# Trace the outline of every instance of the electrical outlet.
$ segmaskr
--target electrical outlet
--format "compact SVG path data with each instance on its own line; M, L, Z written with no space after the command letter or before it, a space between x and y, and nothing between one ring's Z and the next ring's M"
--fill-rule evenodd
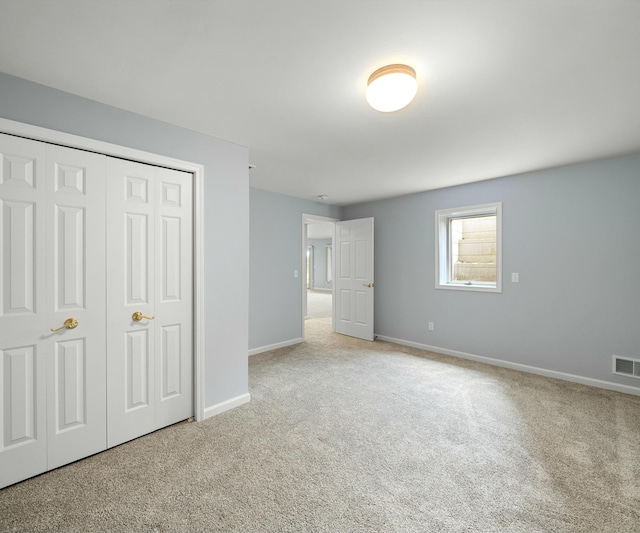
M299 274L298 270L294 270L294 278L298 278Z
M429 331L434 331L434 323L429 321L428 326Z

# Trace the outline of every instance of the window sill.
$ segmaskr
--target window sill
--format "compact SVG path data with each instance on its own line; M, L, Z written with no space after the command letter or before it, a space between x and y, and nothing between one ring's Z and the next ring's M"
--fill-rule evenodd
M470 284L454 283L449 283L447 284L436 284L436 289L456 290L461 291L484 292L488 292L501 293L502 291L501 287L493 285Z

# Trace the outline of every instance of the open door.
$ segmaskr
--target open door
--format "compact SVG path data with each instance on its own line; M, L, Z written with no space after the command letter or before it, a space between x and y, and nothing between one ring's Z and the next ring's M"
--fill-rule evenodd
M374 241L374 218L366 218L354 220L336 222L334 293L335 301L335 332L371 341L374 340L373 324L374 320L374 279L373 275Z

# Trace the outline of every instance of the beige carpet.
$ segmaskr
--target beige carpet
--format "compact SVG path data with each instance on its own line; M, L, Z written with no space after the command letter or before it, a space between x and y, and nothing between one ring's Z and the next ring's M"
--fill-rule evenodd
M640 531L640 398L442 356L381 342L369 343L329 333L330 319L308 320L306 343L251 357L250 366L251 403L200 423L177 425L0 491L0 530L5 531L88 531L355 532L499 531L512 532L553 531Z
M332 294L330 291L312 290L307 290L307 310L306 319L319 318L328 318L332 317Z

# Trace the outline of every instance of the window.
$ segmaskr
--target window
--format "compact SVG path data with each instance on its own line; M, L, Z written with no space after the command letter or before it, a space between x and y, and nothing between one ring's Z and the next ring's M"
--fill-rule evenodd
M313 245L308 245L306 252L306 285L307 289L313 289L314 267L314 249Z
M501 202L474 206L436 211L436 288L494 292L501 292Z
M332 245L325 245L325 249L326 267L325 271L326 273L326 283L331 283L333 279L332 270L333 261L332 252Z

